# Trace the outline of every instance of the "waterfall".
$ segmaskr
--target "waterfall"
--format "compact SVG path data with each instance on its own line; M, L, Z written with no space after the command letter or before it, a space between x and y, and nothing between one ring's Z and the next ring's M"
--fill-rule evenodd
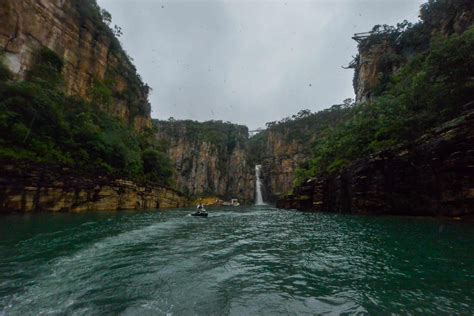
M255 205L265 205L265 203L263 201L261 189L262 184L261 181L261 165L256 165L255 167L256 185L255 184L256 190L255 201Z

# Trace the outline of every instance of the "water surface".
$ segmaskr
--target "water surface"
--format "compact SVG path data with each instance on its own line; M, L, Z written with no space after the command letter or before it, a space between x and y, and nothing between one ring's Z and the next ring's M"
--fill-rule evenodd
M365 217L280 211L268 206L264 207L211 209L209 219L188 217L189 210L68 214L3 215L0 220L0 314L11 315L46 314L199 315L261 315L386 313L441 314L474 314L474 223L415 218Z

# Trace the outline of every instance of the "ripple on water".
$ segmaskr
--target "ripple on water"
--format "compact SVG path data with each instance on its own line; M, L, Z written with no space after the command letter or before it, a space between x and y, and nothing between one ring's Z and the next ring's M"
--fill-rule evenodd
M164 212L84 214L73 216L69 214L6 218L0 225L3 234L9 236L0 242L0 311L12 315L51 313L56 314L91 314L118 313L129 315L227 314L231 315L278 314L290 315L331 313L336 314L379 313L469 314L473 309L474 263L474 232L472 227L463 223L442 223L432 220L400 218L359 217L279 211L266 206L262 208L241 209L214 209L208 219L198 219L187 216L189 210Z

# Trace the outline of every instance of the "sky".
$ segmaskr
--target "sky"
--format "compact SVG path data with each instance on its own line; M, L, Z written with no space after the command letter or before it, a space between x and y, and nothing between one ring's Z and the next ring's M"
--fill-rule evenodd
M279 120L305 109L316 111L341 103L345 98L354 98L352 84L353 70L343 69L357 53L357 44L351 38L354 33L368 31L376 24L395 24L405 19L412 22L417 21L419 8L425 0L315 0L311 1L293 0L272 1L226 0L98 0L99 5L113 15L112 25L117 24L122 28L123 34L120 39L124 48L132 58L142 78L152 89L150 96L153 118L166 119L221 120L246 125L251 129L265 126L266 122Z

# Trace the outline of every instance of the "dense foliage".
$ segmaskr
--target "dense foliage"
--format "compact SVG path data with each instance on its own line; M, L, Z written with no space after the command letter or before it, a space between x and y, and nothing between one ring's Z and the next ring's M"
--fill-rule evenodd
M387 85L390 80L390 75L392 71L407 63L414 55L425 52L429 49L433 33L442 34L446 36L464 31L468 24L469 19L474 11L474 1L470 0L430 0L421 6L420 11L420 21L415 23L411 23L405 20L395 26L387 25L375 25L372 29L368 37L359 41L359 51L367 50L374 47L374 45L382 45L390 48L381 58L377 67L379 70L379 84L372 92L372 96L377 96L387 89ZM347 68L354 68L354 74L353 85L355 93L357 93L358 87L358 79L360 67L360 56L356 55ZM465 21L459 24L453 23L453 20L457 17Z
M315 144L313 158L309 163L298 171L298 181L322 173L335 171L345 166L352 161L372 153L388 149L411 142L434 127L460 114L463 110L463 105L472 100L474 93L474 27L463 33L446 36L437 35L430 39L429 50L418 54L408 62L397 72L389 77L388 82L383 82L384 88L379 90L379 96L372 101L352 107L350 117L346 122L326 131L326 135Z
M295 139L305 144L309 139L310 135L318 135L323 129L325 127L338 125L345 115L347 109L353 106L353 99L347 99L342 102L344 103L334 105L329 108L314 113L307 109L299 111L297 114L284 118L279 121L266 123L267 129L266 131L272 131L287 132L287 141L291 139Z
M92 174L103 174L157 182L163 184L169 184L172 169L170 163L147 133L138 134L122 123L100 110L104 102L110 102L110 93L105 85L100 87L89 101L66 95L63 91L63 80L61 74L63 61L49 49L42 49L37 53L35 66L32 67L24 81L14 81L6 68L0 63L0 159L5 162L24 162L42 164L67 166Z
M169 138L175 138L173 139L183 138L192 143L199 143L206 142L214 145L220 152L229 154L235 149L237 145L246 143L248 135L248 129L247 127L217 120L201 122L190 120L180 120L178 121L171 118L167 121L155 121L155 125L161 133L166 135Z
M316 112L312 112L308 109L302 110L290 117L286 117L280 120L266 123L266 129L251 137L249 144L249 159L251 165L262 163L265 159L265 155L273 154L261 150L266 147L265 141L267 142L271 134L278 134L278 138L282 139L287 144L295 143L301 145L303 149L308 147L308 152L303 154L311 155L310 149L318 139L322 138L328 128L337 126L347 119L350 109L353 105L353 99L345 99L342 104L333 105L332 107Z

